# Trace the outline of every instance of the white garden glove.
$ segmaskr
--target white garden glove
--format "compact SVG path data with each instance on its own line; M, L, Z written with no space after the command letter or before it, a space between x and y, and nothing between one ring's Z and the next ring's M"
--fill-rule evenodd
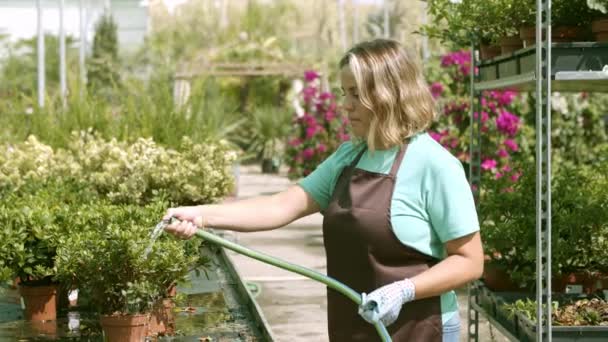
M388 326L397 320L403 304L414 300L415 296L415 286L409 278L404 280L395 282L379 288L375 290L368 295L362 293L362 302L359 308L358 313L368 322L374 324L380 321L386 326Z

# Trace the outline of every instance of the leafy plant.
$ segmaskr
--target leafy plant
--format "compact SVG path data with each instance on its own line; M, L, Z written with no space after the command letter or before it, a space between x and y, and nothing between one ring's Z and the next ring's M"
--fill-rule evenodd
M552 272L556 276L579 272L604 272L608 269L605 254L597 251L605 248L608 235L608 213L605 209L608 205L604 193L608 191L605 170L608 164L604 162L594 165L555 164L552 185ZM482 198L480 217L485 253L494 256L493 262L508 270L512 280L521 285L531 287L536 279L535 270L535 175L533 162L527 162L516 166L523 172L518 182L507 185L503 179L487 183Z
M70 225L66 223L70 215L69 206L75 203L85 203L92 199L75 183L61 183L48 180L46 184L30 188L27 192L17 193L4 193L0 205L0 223L3 228L3 234L7 238L3 242L2 252L3 256L0 266L4 266L5 276L10 269L10 275L19 277L23 283L40 284L47 284L53 282L56 274L54 259L61 237L69 234Z
M87 67L87 78L88 86L92 89L98 91L111 87L119 82L118 67L118 50L117 27L111 15L106 13L99 19L95 29L95 33L92 50L92 55Z
M283 108L269 107L256 108L251 115L251 138L248 152L257 158L264 159L272 159L280 157L286 139L291 129L292 116L289 111Z
M8 193L22 190L51 181L72 180L86 186L100 198L108 199L115 203L142 204L166 195L172 203L181 204L214 202L226 195L232 189L233 181L230 169L236 157L235 153L226 142L199 144L194 144L189 138L184 138L179 150L167 149L157 145L150 139L141 138L131 144L115 140L107 141L89 132L76 132L71 135L72 141L66 149L54 149L41 143L33 136L21 144L4 146L0 155L0 190Z
M95 308L102 314L110 314L121 313L125 314L147 312L154 301L164 296L169 285L184 278L190 269L201 263L199 257L194 254L187 254L182 242L168 236L161 237L154 245L150 254L144 258L144 251L150 243L150 232L166 208L166 202L158 201L145 206L125 205L118 206L100 202L78 208L79 215L72 222L73 234L64 236L57 251L57 261L58 279L72 286L76 286L90 298Z
M507 303L503 304L503 308L508 312L510 317L512 317L517 313L522 315L534 323L536 322L536 310L537 308L536 301L528 298L524 300L518 300L513 303ZM557 301L552 301L552 310L553 312L558 308L559 304ZM546 304L542 304L543 309L547 308Z
M602 299L596 298L587 299L569 300L560 305L557 301L553 301L552 312L552 323L557 326L589 326L608 325L608 303ZM536 300L527 299L525 300L517 300L516 302L502 305L512 316L517 313L522 315L534 323L536 322ZM543 304L543 308L547 306Z
M459 48L469 46L473 40L486 44L495 44L499 38L516 35L519 27L518 18L520 18L519 11L523 10L521 6L524 0L464 0L460 1L446 0L430 0L429 5L430 23L422 27L422 32L432 37Z
M608 13L608 1L606 0L587 0L587 6L591 9L599 11L604 14Z
M33 37L6 44L7 47L0 62L0 98L6 98L12 101L19 99L26 100L30 97L35 96L37 89L37 63L38 49L37 38ZM59 41L57 36L48 34L44 34L45 52L45 72L46 90L52 97L59 87L59 54L55 52L59 50ZM78 55L74 44L75 40L70 36L66 36L66 64L68 68L68 79L76 73ZM36 101L30 101L29 105L33 105Z

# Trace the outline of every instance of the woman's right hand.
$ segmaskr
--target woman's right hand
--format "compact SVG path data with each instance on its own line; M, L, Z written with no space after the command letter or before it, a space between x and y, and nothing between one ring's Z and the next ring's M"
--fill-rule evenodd
M182 239L188 239L195 235L197 228L203 228L204 226L201 206L183 206L185 207L169 208L163 219L168 220L172 218L177 219L165 227L165 231L166 231Z

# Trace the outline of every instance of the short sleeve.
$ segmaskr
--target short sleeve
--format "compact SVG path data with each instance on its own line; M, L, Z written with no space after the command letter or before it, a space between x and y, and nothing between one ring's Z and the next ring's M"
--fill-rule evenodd
M461 163L457 159L453 159L439 167L435 168L429 189L427 207L432 227L442 243L468 235L479 230L479 223L476 209L471 189L467 180Z
M347 159L353 148L351 142L345 142L338 149L325 160L310 174L298 183L315 201L323 211L327 208L332 195L336 180L341 171L348 161Z

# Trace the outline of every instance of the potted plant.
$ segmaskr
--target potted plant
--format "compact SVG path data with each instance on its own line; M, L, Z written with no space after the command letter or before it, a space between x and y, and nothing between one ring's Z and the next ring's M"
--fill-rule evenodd
M199 260L199 256L187 254L182 242L168 236L163 236L154 243L150 252L147 256L143 253L150 244L150 232L166 208L166 203L157 201L145 206L125 205L114 205L102 202L78 208L79 217L72 222L79 229L65 239L57 251L57 261L58 278L67 283L74 284L90 298L91 305L100 315L100 321L106 337L111 341L141 341L148 333L151 313L155 302L165 297L169 286L185 277L188 272Z
M476 40L480 45L481 59L488 59L521 47L521 43L517 37L517 27L513 26L513 16L516 0L495 1L473 0L454 1L448 0L434 0L429 3L429 12L433 21L422 29L428 35L451 43L459 47L469 47L472 40ZM503 48L499 46L502 42Z
M261 168L263 173L277 173L280 165L282 151L284 150L284 142L291 129L292 117L289 111L285 108L269 107L261 107L254 110L251 114L251 135L247 152L256 158L261 159Z
M552 302L552 334L554 338L562 340L601 340L608 332L608 304L606 301L596 297L588 298L576 296L560 296ZM536 334L536 301L528 298L517 300L511 303L506 303L502 305L517 321L519 340L530 341L535 340ZM543 307L547 306L543 303Z
M0 222L5 234L12 236L14 240L7 248L2 262L5 268L10 270L10 274L16 276L20 293L25 303L25 319L35 321L56 320L57 302L59 286L55 279L55 270L54 258L60 237L65 233L64 228L59 222L58 218L63 210L60 201L55 197L56 193L41 190L35 193L13 194L3 194L0 215Z
M608 203L604 195L608 189L608 180L604 171L608 166L605 161L593 165L577 165L565 162L554 163L552 210L552 257L553 291L563 292L566 284L574 282L583 286L583 292L594 292L593 284L587 280L589 274L604 273L608 264L605 254L598 254L598 250L605 248L608 237L608 212L604 209ZM535 271L535 171L533 162L524 162L514 168L522 172L521 178L514 184L501 184L501 180L489 183L483 196L481 209L482 233L486 254L494 256L492 262L508 270L510 279L522 287L532 289L536 278Z
M552 0L552 42L569 42L584 39L587 35L587 30L594 16L594 12L587 6L586 0ZM523 24L520 30L520 36L524 42L525 47L535 45L536 30L534 25L536 21L536 9L534 0L518 0L521 2L520 6L531 10L524 10L521 22Z
M595 11L596 16L592 23L592 31L595 36L595 40L599 42L608 42L608 0L587 0L587 4L590 9Z

